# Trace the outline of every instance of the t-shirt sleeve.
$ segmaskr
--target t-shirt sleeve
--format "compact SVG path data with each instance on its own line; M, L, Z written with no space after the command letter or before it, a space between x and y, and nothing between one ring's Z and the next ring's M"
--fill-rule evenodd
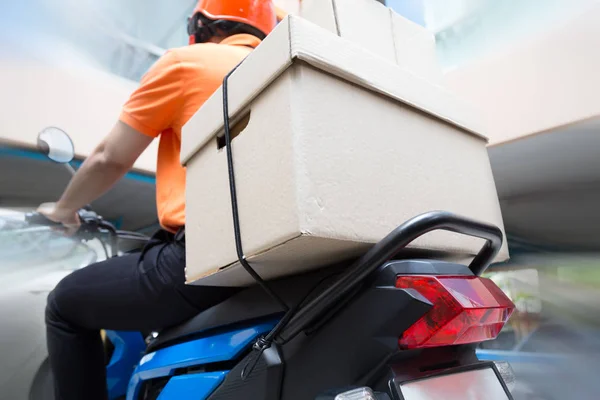
M183 88L181 66L179 59L173 51L169 51L158 60L143 77L138 88L124 105L119 119L126 124L144 134L155 138L163 131L171 127L174 122L179 120L183 104Z

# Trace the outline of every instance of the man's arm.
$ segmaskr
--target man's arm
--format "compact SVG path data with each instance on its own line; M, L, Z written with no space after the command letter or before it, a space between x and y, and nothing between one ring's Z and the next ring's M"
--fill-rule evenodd
M75 212L96 199L105 192L129 170L135 161L151 142L153 138L157 137L175 122L180 120L185 97L182 73L184 68L174 51L169 51L158 60L143 77L138 88L124 105L118 122L110 133L86 160L71 181L58 203L43 205L37 210L52 220L71 226L76 227L80 224Z
M66 225L78 225L76 213L81 208L95 200L109 189L130 170L134 163L151 142L153 138L138 131L119 120L110 133L95 149L85 161L76 173L58 202L52 207L41 207L39 211L56 222L61 222Z

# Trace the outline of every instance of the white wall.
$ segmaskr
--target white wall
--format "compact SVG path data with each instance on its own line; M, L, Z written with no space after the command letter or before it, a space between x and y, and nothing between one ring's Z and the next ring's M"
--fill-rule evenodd
M297 14L299 13L299 9L300 1L298 0L273 0L274 4L288 12L288 13Z
M72 137L78 155L87 156L117 121L122 106L136 87L137 83L92 69L67 69L49 66L35 62L1 60L0 65L0 107L3 111L0 121L0 140L8 140L22 145L35 146L38 133L47 126L56 126L64 130ZM140 158L133 167L140 170L155 173L157 140L150 147Z
M488 121L488 135L491 139L491 144L501 143L534 133L568 125L600 115L600 9L600 2L594 1L576 14L568 16L545 31L519 41L510 47L498 52L492 52L476 61L465 64L446 74L446 85L482 109Z

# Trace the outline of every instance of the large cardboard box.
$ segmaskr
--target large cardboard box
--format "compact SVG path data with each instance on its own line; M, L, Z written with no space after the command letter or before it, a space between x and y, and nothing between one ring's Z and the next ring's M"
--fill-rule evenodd
M403 222L421 213L434 210L445 210L501 226L502 220L486 148L486 139L477 133L480 128L471 109L450 94L353 43L298 17L290 16L254 51L230 77L228 94L229 110L234 122L232 147L238 195L242 241L246 258L264 278L269 279L314 268L360 254ZM253 281L237 262L233 228L225 150L219 137L223 135L222 92L220 88L184 127L182 141L182 161L187 167L186 205L187 281L205 285L247 285ZM411 247L468 256L476 253L482 244L480 240L446 232L433 232L414 242ZM505 247L498 256L505 260L507 252Z

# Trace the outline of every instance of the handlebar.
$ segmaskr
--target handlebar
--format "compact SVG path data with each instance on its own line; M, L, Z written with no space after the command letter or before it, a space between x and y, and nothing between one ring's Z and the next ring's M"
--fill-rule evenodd
M110 223L106 221L96 213L87 209L81 209L77 214L81 223L81 226L77 233L82 234L98 233L99 229L104 229L112 234L116 234L117 232L116 228ZM39 225L55 228L59 228L63 226L61 223L52 221L44 215L38 212L32 212L25 215L25 221L30 224Z
M90 209L86 208L81 210L77 213L81 223L80 227L75 235L82 240L90 240L96 238L101 234L108 234L109 245L110 249L110 256L107 251L107 257L114 257L118 255L118 239L121 238L125 239L148 240L147 236L136 232L118 231L113 224L105 220L99 215ZM46 226L50 228L59 228L63 226L61 223L54 222L39 212L32 212L25 215L25 220L28 224Z
M25 219L27 223L34 225L41 225L51 227L58 227L56 228L62 227L62 223L55 222L49 219L44 215L40 213L36 212L32 212L25 215Z

